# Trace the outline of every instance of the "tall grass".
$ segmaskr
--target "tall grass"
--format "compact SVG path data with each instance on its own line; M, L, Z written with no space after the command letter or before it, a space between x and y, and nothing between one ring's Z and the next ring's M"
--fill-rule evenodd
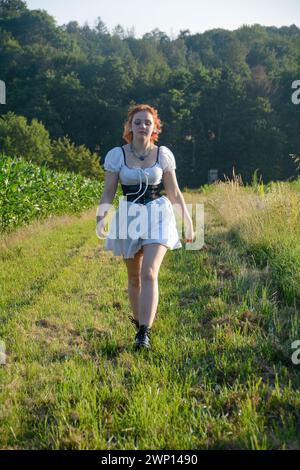
M244 186L241 177L234 175L233 179L228 179L224 182L220 182L215 187L215 191L209 195L209 203L217 217L231 232L239 242L254 258L259 267L270 266L273 280L284 300L293 305L300 305L300 195L291 184L283 182L273 182L267 185L257 181L251 186Z
M300 176L299 178L291 183L291 187L297 191L299 191L300 193Z

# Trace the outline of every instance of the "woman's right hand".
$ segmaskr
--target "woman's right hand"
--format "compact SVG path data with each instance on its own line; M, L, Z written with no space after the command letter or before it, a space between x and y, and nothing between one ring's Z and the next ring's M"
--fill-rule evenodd
M97 237L101 239L105 239L107 237L107 233L105 229L106 223L103 218L98 223L97 221L96 231Z

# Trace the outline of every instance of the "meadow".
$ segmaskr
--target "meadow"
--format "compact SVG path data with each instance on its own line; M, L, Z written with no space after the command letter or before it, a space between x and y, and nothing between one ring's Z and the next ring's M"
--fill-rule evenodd
M130 312L125 263L103 249L103 243L95 235L96 205L84 210L79 214L57 214L43 220L36 220L9 233L2 233L0 240L0 336L6 359L0 367L0 448L5 449L299 449L300 397L299 365L292 360L294 340L299 340L300 270L300 184L281 183L244 185L238 177L183 194L187 203L205 203L205 244L201 250L189 251L184 249L168 251L159 274L159 305L152 335L152 350L136 353L133 347L135 331L128 319Z

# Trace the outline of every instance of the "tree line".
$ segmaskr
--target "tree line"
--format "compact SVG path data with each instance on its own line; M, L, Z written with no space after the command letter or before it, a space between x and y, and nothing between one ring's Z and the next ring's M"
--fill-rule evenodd
M87 152L80 165L72 165L77 171L97 177L101 174L91 169L96 159L102 165L106 152L112 147L125 143L122 138L123 125L129 104L148 103L157 108L164 125L159 144L170 146L176 157L178 180L181 185L193 188L207 182L209 169L217 169L219 178L232 175L232 170L241 174L244 181L249 182L256 169L264 181L288 179L295 175L295 165L289 155L300 153L300 106L292 101L292 83L300 77L300 29L295 25L278 28L258 25L244 25L234 31L215 29L192 35L189 30L181 31L175 39L156 29L136 39L134 30L125 31L120 24L110 31L99 16L93 28L86 24L81 27L75 20L58 27L53 17L43 10L29 10L25 2L18 0L0 0L0 79L6 83L6 105L1 107L3 123L0 127L0 149L13 153L14 147L7 135L7 121L17 121L19 117L40 124L49 135L52 143L52 165L68 167L70 148ZM89 169L85 169L85 161L89 162ZM33 159L37 152L31 152Z

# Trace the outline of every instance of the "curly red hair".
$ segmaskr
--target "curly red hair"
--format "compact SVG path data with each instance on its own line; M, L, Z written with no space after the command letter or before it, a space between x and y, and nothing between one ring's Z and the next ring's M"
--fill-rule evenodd
M127 119L124 124L124 128L123 137L127 143L131 143L133 139L133 135L131 130L130 130L134 115L138 112L142 111L146 111L152 114L154 122L154 130L152 134L150 139L152 143L158 140L159 135L161 132L163 125L158 115L158 111L150 105L146 104L137 104L131 106L128 111Z

